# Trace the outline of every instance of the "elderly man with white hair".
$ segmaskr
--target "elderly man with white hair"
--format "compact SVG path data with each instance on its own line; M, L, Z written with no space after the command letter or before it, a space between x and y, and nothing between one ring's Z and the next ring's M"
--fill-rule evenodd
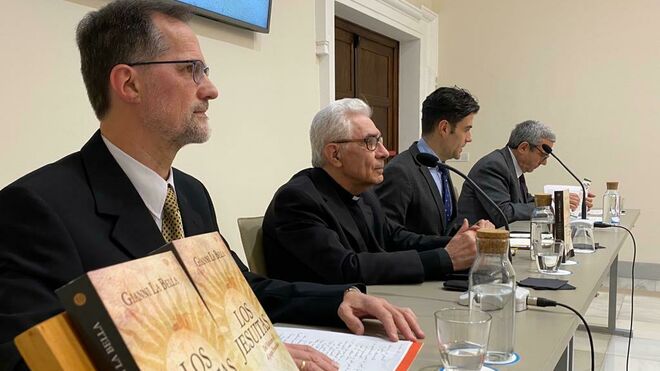
M449 242L440 236L419 235L387 220L378 198L372 190L373 186L383 181L383 170L388 153L383 143L381 134L370 118L372 109L359 99L346 98L332 103L317 113L312 122L310 133L313 167L301 171L278 190L266 212L263 225L263 239L268 275L280 279L329 283L363 282L367 284L412 283L445 278L447 274L470 267L476 254L475 228L465 224Z

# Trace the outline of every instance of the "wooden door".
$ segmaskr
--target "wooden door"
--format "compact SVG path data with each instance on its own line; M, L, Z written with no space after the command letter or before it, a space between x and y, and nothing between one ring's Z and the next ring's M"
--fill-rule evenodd
M398 41L391 39L339 18L335 18L335 73L336 99L351 97L362 99L373 108L373 121L383 135L384 143L391 156L398 152L398 62L399 46Z

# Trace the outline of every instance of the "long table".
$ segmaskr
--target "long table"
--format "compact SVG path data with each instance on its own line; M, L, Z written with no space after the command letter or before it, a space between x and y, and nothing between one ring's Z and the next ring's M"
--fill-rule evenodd
M528 310L516 313L515 350L520 356L520 360L515 364L495 367L501 370L573 370L573 337L577 327L582 322L571 312L560 307L546 308L530 307ZM573 275L557 277L568 280L577 290L541 291L531 290L531 295L548 298L572 307L584 315L606 276L610 272L610 317L608 330L612 333L616 333L615 325L616 291L616 269L619 251L629 236L622 228L595 229L595 241L606 247L591 254L577 254L574 259L580 264L561 267ZM427 282L416 285L372 285L367 288L369 294L385 297L396 305L413 308L426 335L425 344L410 370L437 370L440 364L435 333L434 312L442 308L459 307L457 303L460 293L442 290L442 282ZM512 260L518 282L527 277L543 277L536 270L528 251L520 250ZM621 224L631 229L639 217L639 210L628 210L622 217ZM520 230L529 224L513 224L512 230Z

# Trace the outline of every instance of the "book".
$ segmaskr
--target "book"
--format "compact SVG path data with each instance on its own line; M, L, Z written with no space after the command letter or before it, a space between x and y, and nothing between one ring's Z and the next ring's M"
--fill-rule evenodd
M60 299L96 368L122 370L179 370L183 371L204 369L223 370L238 370L238 361L228 357L229 351L213 319L200 297L172 252L166 252L88 272L55 291Z
M570 207L569 190L558 190L554 192L555 218L554 233L554 239L564 241L564 253L562 257L562 262L565 262L566 257L571 257L575 256L572 243L570 220Z
M395 342L376 337L304 328L278 326L276 328L282 339L288 343L309 345L324 353L340 364L340 370L345 371L380 370L404 371L408 369L421 349L422 343L403 340Z
M240 368L259 370L297 370L297 367L275 330L269 318L234 260L231 253L219 233L214 232L173 241L156 251L172 250L188 274L210 312L225 343L225 349L229 350L232 359L237 361Z

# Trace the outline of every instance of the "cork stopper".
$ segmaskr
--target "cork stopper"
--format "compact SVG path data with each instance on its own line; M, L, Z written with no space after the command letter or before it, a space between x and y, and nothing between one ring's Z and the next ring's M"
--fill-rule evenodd
M620 182L606 182L607 188L607 190L617 190L618 188L618 183Z
M537 194L534 196L534 200L537 207L541 207L550 206L552 202L552 196L549 194Z
M483 229L477 231L477 244L479 253L501 254L505 254L508 252L509 244L509 232L505 230L493 229Z

